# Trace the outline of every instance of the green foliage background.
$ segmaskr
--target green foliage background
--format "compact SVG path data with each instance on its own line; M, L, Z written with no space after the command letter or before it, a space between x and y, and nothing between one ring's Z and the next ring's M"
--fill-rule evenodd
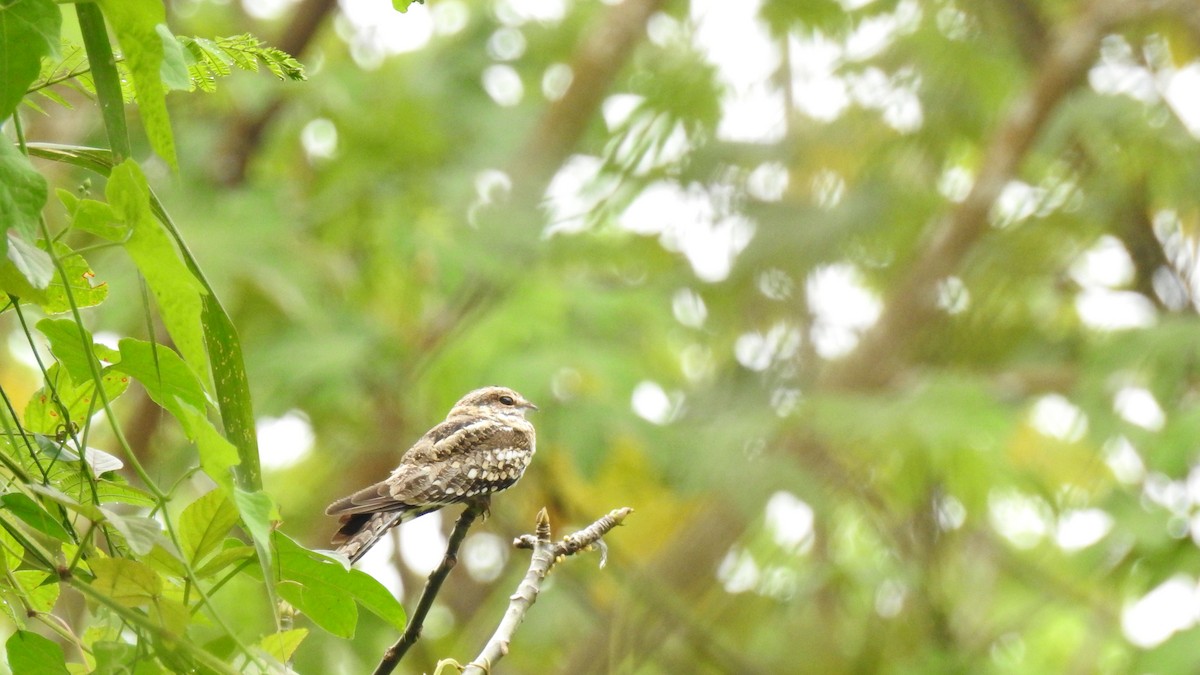
M1097 63L1140 68L1161 81L1197 60L1200 26L1188 1L762 2L756 10L780 51L816 35L839 44L875 20L903 25L876 54L837 62L842 82L887 82L913 92L923 114L919 126L897 131L880 108L854 102L830 122L804 115L799 94L780 95L782 138L756 143L725 140L727 85L696 43L689 2L562 2L558 18L530 18L518 2L437 0L407 8L401 23L432 13L437 29L423 48L388 56L330 2L303 0L273 19L257 19L236 2L66 4L21 0L0 10L5 69L0 115L19 112L0 147L5 245L0 287L23 302L0 310L4 491L0 516L8 663L15 673L69 663L70 672L264 670L293 653L297 672L368 672L402 625L422 577L398 560L407 593L398 603L362 571L348 572L319 553L334 526L321 512L332 499L387 474L403 450L469 388L503 382L538 403L539 456L520 486L498 498L478 531L508 539L529 529L544 504L559 534L625 504L638 511L610 537L607 568L582 557L559 566L499 670L506 672L1177 672L1191 667L1200 632L1192 621L1155 645L1134 645L1122 624L1140 598L1169 580L1196 587L1197 338L1195 263L1200 144L1159 92L1138 98L1093 87ZM440 657L472 658L492 631L527 560L509 552L497 579L481 581L460 565L440 599L439 617L400 670L427 672ZM750 224L727 276L703 279L683 253L696 230L635 232L622 225L627 208L666 184L712 204L716 216ZM1081 280L1080 259L1099 249L1121 251L1131 271L1107 292L1141 308L1143 321L1115 330L1082 320L1081 304L1098 291ZM832 329L815 289L830 273L850 275L882 308L877 321L850 330L858 348L834 358L822 345ZM258 474L252 421L302 410L315 432L315 448L297 465ZM586 214L566 228L541 201L554 176L580 161L600 168L584 184ZM514 106L497 105L482 86L485 71L511 67L525 92ZM123 59L105 74L86 69L102 13ZM81 443L123 458L119 472L63 452L69 416ZM653 422L636 414L630 399L650 381L666 395L665 413ZM625 122L606 124L601 104L617 94L639 97ZM1020 216L996 203L1015 180L1036 198ZM1086 546L1060 544L1080 517L1105 525ZM542 92L548 70L570 64L573 81L561 98ZM1162 423L1128 414L1128 397L1153 397ZM799 64L784 60L767 89L788 92ZM274 615L276 594L304 611L291 628ZM42 371L15 358L32 341L42 350ZM787 182L777 196L758 181L783 174ZM682 153L666 152L672 132L687 138ZM38 143L111 148L98 155ZM131 102L101 113L94 100ZM1038 419L1057 410L1058 432Z

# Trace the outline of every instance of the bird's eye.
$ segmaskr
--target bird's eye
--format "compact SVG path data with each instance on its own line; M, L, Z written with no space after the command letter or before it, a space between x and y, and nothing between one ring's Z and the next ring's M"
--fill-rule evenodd
M502 396L498 399L502 404L510 406L514 404L514 399L509 396Z

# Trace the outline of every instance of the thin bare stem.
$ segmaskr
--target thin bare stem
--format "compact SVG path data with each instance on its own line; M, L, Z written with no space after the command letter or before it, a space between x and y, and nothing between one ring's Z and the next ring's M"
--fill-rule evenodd
M407 652L419 638L426 617L444 581L457 563L458 551L470 527L478 516L488 507L485 501L475 501L469 503L457 520L450 536L445 554L440 564L430 575L418 603L409 620L405 630L397 642L388 648L375 670L375 675L386 675L392 672Z

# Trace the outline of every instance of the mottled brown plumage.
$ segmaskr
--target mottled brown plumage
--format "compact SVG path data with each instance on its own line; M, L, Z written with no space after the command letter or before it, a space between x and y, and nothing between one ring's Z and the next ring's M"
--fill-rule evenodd
M475 499L484 499L515 484L522 475L535 451L535 430L524 413L537 407L512 389L492 386L471 391L454 405L445 421L432 428L404 454L399 465L387 479L334 502L325 510L328 515L339 516L341 526L331 542L354 563L391 527L449 505Z

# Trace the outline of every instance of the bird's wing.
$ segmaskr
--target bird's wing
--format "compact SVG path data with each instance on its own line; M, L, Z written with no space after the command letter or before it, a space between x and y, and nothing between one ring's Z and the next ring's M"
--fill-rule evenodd
M533 442L531 435L496 420L472 417L468 418L451 418L430 430L405 454L400 465L389 478L336 501L325 510L328 515L344 516L391 511L400 511L459 502L466 496L461 486L480 453L514 449L530 449ZM454 492L447 492L447 487L457 487Z

